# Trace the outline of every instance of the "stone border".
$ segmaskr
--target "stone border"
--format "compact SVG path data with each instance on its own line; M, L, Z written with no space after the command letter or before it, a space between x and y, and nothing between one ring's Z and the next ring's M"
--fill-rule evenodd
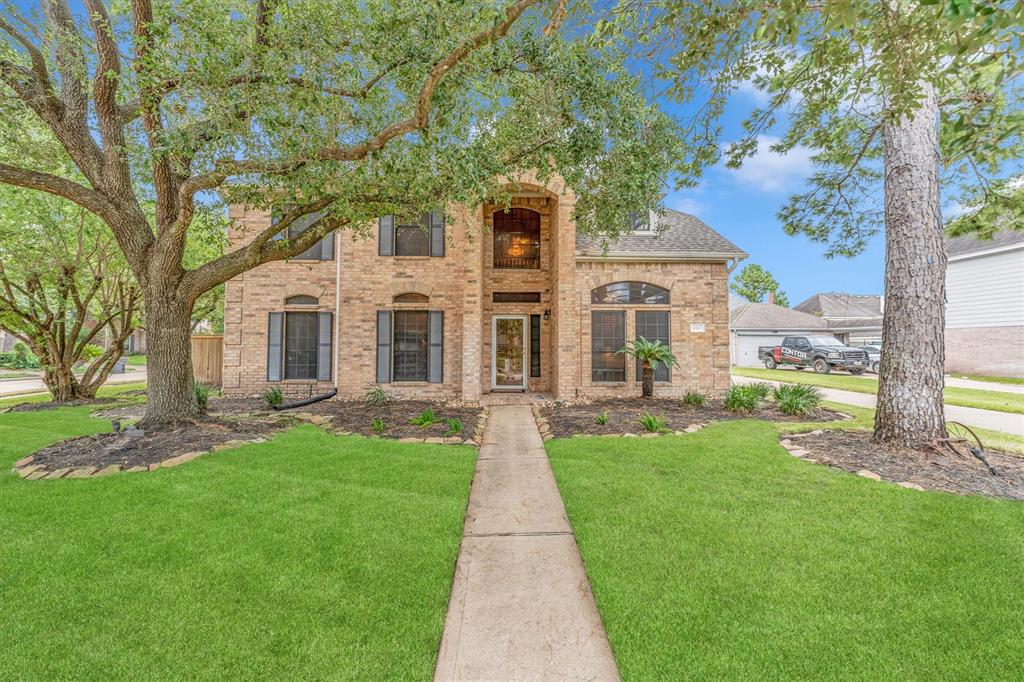
M683 430L640 433L622 433L596 434L578 433L572 434L571 438L592 437L650 438L671 435L679 436L696 432L708 425L708 423L695 423L689 425ZM547 441L555 438L548 419L542 416L540 406L535 403L532 407L533 414L543 441Z
M811 453L803 448L798 444L792 442L792 439L812 435L819 435L825 432L821 429L817 429L812 431L785 435L780 438L780 445L793 456L811 463L818 463L817 459L811 457ZM882 476L868 469L862 469L856 472L856 475L876 481L883 481ZM908 481L903 481L894 483L901 487L924 492L925 488L915 483ZM840 467L830 467L840 471L851 473Z

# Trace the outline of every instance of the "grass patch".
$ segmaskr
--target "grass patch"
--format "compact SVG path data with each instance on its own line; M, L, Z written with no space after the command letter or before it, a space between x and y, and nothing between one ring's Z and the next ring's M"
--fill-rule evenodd
M998 383L1014 385L1024 385L1024 378L982 375L976 374L953 373L949 375L955 378L994 383Z
M97 479L25 482L12 475L0 476L0 667L15 679L85 678L100 670L109 679L234 678L301 679L430 679L439 645L475 457L473 448L406 444L354 436L336 437L308 425L278 435L269 442L205 456L178 468L142 474L123 474ZM110 424L87 416L91 406L50 411L0 414L0 463L6 471L17 458L56 439L106 430Z
M906 490L797 460L781 450L774 424L746 420L712 425L693 435L646 440L588 438L558 439L545 443L623 679L921 679L999 678L1024 666L1023 615L1015 598L1020 592L1020 566L1024 564L1024 505L1010 501Z
M741 376L759 379L810 385L875 395L878 389L878 379L837 374L821 375L807 371L783 370L773 370L744 367L732 367L732 373ZM945 404L1013 413L1024 414L1024 394L955 387L945 387L944 392Z
M135 354L137 355L130 355L126 356L126 364L130 366L141 367L145 367L147 364L147 355Z
M126 383L100 387L97 392L97 398L112 397L119 397L124 400L133 402L145 400L142 396L122 396L127 392L146 389L146 382ZM50 393L40 393L32 395L16 396L0 399L0 409L22 404L30 403L34 404L51 402ZM93 406L87 409L95 410L101 407ZM56 441L67 436L58 436Z

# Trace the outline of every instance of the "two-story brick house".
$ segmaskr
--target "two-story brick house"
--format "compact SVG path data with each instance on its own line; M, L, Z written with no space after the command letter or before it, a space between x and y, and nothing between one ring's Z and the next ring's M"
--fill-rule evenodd
M657 393L670 396L692 389L720 392L729 386L728 272L746 254L695 217L669 210L656 230L647 225L605 247L596 240L577 234L572 219L573 193L556 182L546 187L520 183L509 208L490 204L448 210L448 223L440 212L423 217L417 225L401 225L388 215L380 219L372 238L331 235L292 261L266 264L227 282L223 374L226 394L257 394L274 385L286 393L318 393L336 386L340 397L360 396L369 384L379 383L399 397L439 397L478 401L485 394L508 391L563 397L639 394L638 367L617 351L627 339L643 336L668 342L681 363L677 369L657 371ZM237 245L270 224L270 214L232 205L230 241Z

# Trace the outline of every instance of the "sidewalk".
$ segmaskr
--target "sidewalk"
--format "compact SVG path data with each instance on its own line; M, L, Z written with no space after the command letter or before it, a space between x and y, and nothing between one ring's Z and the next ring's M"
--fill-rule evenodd
M492 406L474 477L458 561L434 680L619 680L618 673L530 406Z
M999 431L1024 437L1024 415L945 404L946 421L957 421L972 426ZM826 400L851 405L869 408L874 408L876 403L876 395L818 387ZM763 380L733 375L732 379L733 383L742 384L757 383ZM780 382L776 381L764 381L777 386Z
M22 378L24 379L0 380L0 398L44 392L46 391L45 386L40 378ZM110 375L103 385L110 385L126 383L145 382L147 378L146 368L130 368L124 374Z

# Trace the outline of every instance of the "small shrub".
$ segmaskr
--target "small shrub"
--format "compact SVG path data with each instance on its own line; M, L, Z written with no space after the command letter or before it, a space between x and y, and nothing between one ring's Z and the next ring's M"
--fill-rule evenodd
M411 418L409 421L410 424L422 427L426 427L431 425L440 421L436 416L432 407L429 407L415 417Z
M456 418L447 418L445 421L446 427L445 436L448 437L460 434L462 430L462 424L460 419Z
M809 413L819 406L823 396L820 390L812 386L804 385L788 385L784 384L774 389L774 397L780 410L784 413L790 415L804 415Z
M41 366L38 359L24 342L19 341L13 346L8 363L9 367L15 369L39 369Z
M685 405L694 406L703 406L707 400L707 395L708 394L692 390L688 390L684 395L681 402Z
M773 391L773 387L771 384L764 382L757 382L745 386L745 389L755 396L758 401L766 400L770 394L771 395Z
M645 431L655 433L663 433L668 431L666 420L662 417L654 415L645 410L639 419L639 423Z
M607 425L609 420L608 413L604 411L595 416L594 420L595 424L600 425Z
M389 405L393 402L392 396L379 385L371 383L367 385L364 395L364 402L367 407L381 407Z
M724 401L724 406L727 410L735 412L745 411L749 412L757 408L759 400L756 392L752 390L750 385L737 385L730 388L725 395Z
M194 386L195 397L199 408L201 412L205 413L207 408L209 397L212 389L208 386L197 382Z
M383 419L379 418L375 418L372 423L372 430L374 434L378 435L382 435L387 431L387 427Z
M274 387L270 387L262 395L262 399L267 406L271 407L275 407L283 403L283 395L279 388Z

